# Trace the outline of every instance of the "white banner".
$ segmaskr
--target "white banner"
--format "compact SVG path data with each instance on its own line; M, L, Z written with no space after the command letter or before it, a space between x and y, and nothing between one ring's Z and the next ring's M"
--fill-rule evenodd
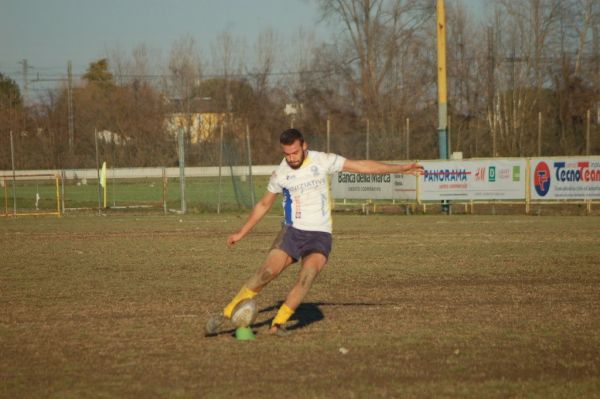
M410 175L396 174L386 174L382 175L370 174L361 174L345 172L341 172L332 176L332 192L335 199L394 200L405 200L416 201L416 178Z
M473 200L525 200L525 189L526 159L491 159L487 160L422 161L426 173L420 177L420 200L454 200L458 199Z
M393 178L391 174L378 175L372 174L361 174L345 172L340 172L332 176L332 193L334 198L339 199L392 199Z
M600 157L568 157L570 158L534 159L530 160L531 199L536 200L573 200L600 199Z
M416 201L417 197L417 177L412 175L398 174L394 174L394 185L392 195L393 195L392 199L399 200Z

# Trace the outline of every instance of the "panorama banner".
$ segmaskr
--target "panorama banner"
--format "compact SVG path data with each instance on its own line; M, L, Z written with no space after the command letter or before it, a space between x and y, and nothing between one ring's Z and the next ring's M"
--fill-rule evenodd
M486 159L482 160L422 161L425 170L419 181L420 200L525 200L526 159Z
M532 200L577 200L600 199L600 157L595 156L591 157L535 158L530 160L530 191Z

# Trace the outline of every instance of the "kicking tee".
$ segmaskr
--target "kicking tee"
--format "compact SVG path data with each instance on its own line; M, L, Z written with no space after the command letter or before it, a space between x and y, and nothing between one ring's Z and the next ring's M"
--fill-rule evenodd
M301 167L297 169L291 168L284 158L272 175L267 188L271 193L283 193L284 223L297 229L311 231L332 232L332 226L328 175L341 171L346 160L343 156L309 150L307 155Z

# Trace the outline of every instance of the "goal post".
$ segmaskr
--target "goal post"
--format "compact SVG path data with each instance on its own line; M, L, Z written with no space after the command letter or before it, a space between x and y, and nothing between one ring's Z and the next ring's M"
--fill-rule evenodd
M17 175L0 175L0 189L2 212L0 212L0 216L7 217L52 215L61 217L60 190L60 176L57 174L21 174Z

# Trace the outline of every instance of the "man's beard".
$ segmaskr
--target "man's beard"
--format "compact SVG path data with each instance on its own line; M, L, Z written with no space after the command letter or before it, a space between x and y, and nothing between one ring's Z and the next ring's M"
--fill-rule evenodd
M291 164L286 158L286 163L293 169L299 169L302 165L305 159L305 151L302 151L302 153L300 161L296 164Z

